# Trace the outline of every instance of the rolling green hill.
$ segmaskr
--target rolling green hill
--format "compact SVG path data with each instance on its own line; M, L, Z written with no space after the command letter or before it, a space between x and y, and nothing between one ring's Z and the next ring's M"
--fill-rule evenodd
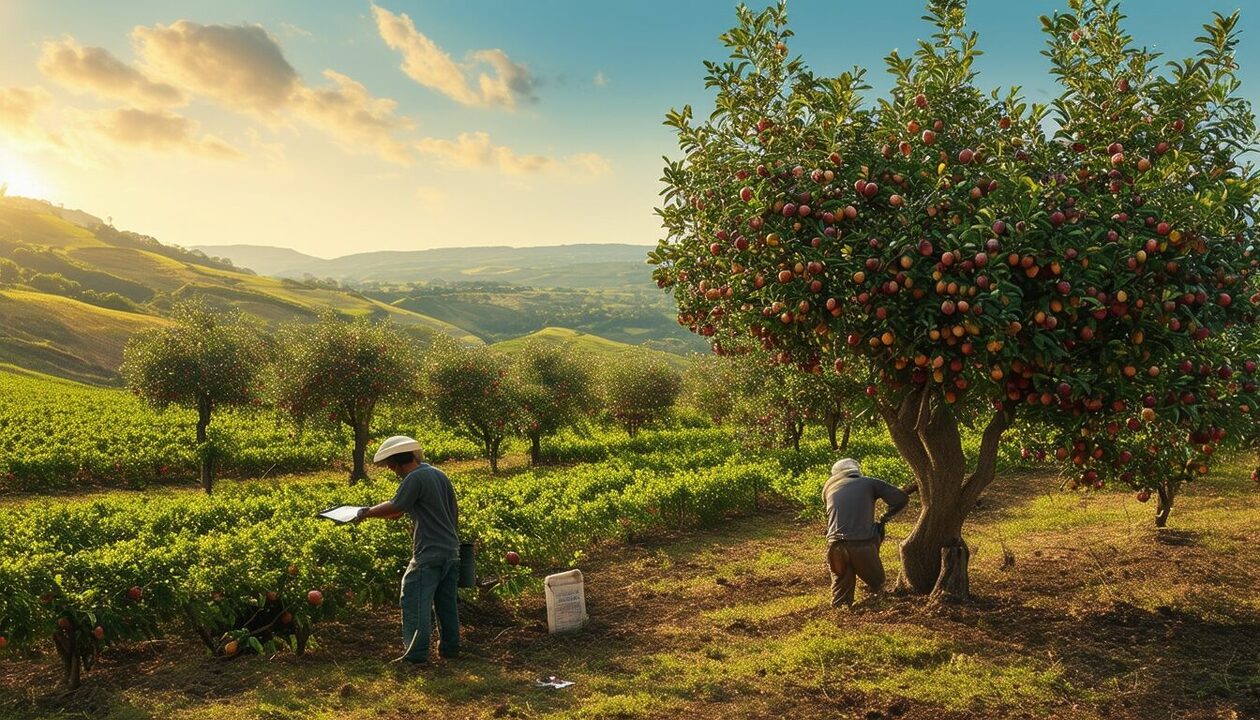
M605 338L568 329L548 327L528 335L492 344L491 348L508 353L518 351L530 342L564 345L597 358L613 356L634 348L634 345L615 341ZM656 355L679 370L685 370L690 363L689 358L682 355L653 349L648 346L647 351Z
M27 199L0 197L0 362L55 375L98 384L114 384L124 344L133 332L162 324L171 307L182 298L201 297L216 307L238 309L269 324L314 318L328 307L350 316L385 317L423 338L441 332L476 345L482 340L449 323L357 293L285 279L263 277L202 254L163 244L152 238L103 225L83 226L95 220L94 216Z
M358 286L369 283L458 282L491 282L538 288L580 288L584 289L641 288L650 286L650 267L646 264L647 246L616 244L579 244L575 245L518 248L501 246L359 253L332 259L322 259L288 249L250 245L199 246L194 249L213 255L229 258L235 263L269 276L296 278L308 276L333 279Z

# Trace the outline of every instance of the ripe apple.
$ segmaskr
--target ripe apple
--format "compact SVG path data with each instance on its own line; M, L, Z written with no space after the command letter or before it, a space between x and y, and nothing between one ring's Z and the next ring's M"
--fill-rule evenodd
M128 598L133 601L138 601L142 598L143 592L142 588L139 586L132 586L127 593Z
M239 645L237 641L233 640L225 644L223 651L223 655L230 657L235 655L239 649Z
M900 207L904 204L904 200L902 196L898 194L894 194L889 197L889 204L894 207Z
M59 628L64 631L69 631L71 628L71 621L67 618L63 617L58 619L57 623Z
M92 633L94 638L97 640L103 640L105 636L105 632L104 628L98 625L94 629Z
M740 191L740 197L742 201L746 202L750 202L753 198L753 192L752 188L745 186Z
M933 145L936 139L936 133L931 130L924 130L921 136L922 142L926 145Z
M315 607L322 605L323 601L323 596L321 591L317 590L312 590L308 592L307 599L309 604Z
M922 109L926 109L928 106L928 100L925 94L920 93L915 96L914 101L916 106Z
M7 647L8 641L6 637L0 634L0 651Z
M975 152L968 148L960 151L958 155L958 161L964 165L969 164L973 161Z
M1144 503L1150 500L1151 492L1147 489L1141 489L1136 495L1136 499L1140 502Z
M505 561L510 565L515 566L520 563L520 557L518 553L514 551L508 551L505 555Z
M279 618L279 622L283 625L289 625L293 620L293 614L288 611L284 611Z

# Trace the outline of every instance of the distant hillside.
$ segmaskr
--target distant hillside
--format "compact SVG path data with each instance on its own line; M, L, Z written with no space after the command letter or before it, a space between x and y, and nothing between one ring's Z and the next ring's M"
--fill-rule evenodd
M0 362L91 383L114 383L124 344L133 331L162 324L172 305L194 295L222 308L236 308L269 324L315 317L328 307L348 315L387 318L423 337L441 331L473 344L481 341L450 324L352 292L256 275L195 252L160 243L152 238L97 223L85 228L95 217L30 199L0 197Z
M601 337L562 328L545 328L535 333L494 344L492 348L508 353L518 351L528 343L534 341L546 344L566 345L576 350L598 357L612 356L635 348L634 345L614 341ZM648 352L652 352L679 370L685 369L690 363L688 358L677 354L648 348Z
M351 284L386 283L485 281L533 287L604 288L645 287L650 283L650 267L646 263L647 246L616 244L579 244L575 245L520 248L501 246L359 253L332 259L321 259L288 249L248 245L200 246L192 248L211 256L230 258L236 265L250 268L263 275L294 278L309 276L334 279Z

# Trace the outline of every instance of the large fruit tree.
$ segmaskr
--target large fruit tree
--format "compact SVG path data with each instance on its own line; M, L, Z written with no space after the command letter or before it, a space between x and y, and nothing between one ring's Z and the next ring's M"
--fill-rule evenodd
M1239 159L1255 139L1254 119L1234 77L1235 18L1218 16L1206 27L1200 55L1157 73L1154 55L1131 46L1113 2L1070 0L1065 11L1042 21L1060 94L1050 106L1029 105L1014 90L983 92L976 85L977 36L965 29L963 0L932 0L925 17L936 29L908 58L894 52L885 59L894 83L888 96L863 107L863 70L822 78L789 53L786 7L738 11L739 25L722 36L730 61L707 63L706 85L717 92L713 113L698 121L689 106L668 115L684 156L667 162L662 217L667 234L651 256L658 284L673 290L682 323L718 345L756 338L780 360L816 373L858 364L899 452L914 471L922 501L917 524L901 545L901 585L912 592L966 594L966 550L961 528L980 495L992 483L1002 434L1017 420L1049 428L1064 451L1049 453L1086 482L1121 481L1153 489L1170 469L1146 457L1165 451L1155 438L1195 439L1200 451L1221 438L1243 410L1257 407L1253 365L1236 355L1254 324L1253 229L1258 175ZM979 442L963 442L973 426ZM1194 468L1210 458L1199 451Z

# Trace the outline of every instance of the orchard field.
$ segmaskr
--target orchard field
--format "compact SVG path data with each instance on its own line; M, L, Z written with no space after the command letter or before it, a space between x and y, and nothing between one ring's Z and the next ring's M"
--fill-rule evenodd
M1129 492L1064 491L1061 481L1008 446L996 494L973 525L978 593L974 605L922 614L909 600L893 600L843 616L828 608L818 492L836 453L816 427L798 449L755 449L724 428L677 421L630 439L621 429L597 426L544 440L545 465L530 469L518 445L494 475L481 459L446 462L459 493L464 532L479 543L478 573L484 586L463 596L470 657L416 676L393 667L397 581L411 541L403 523L334 526L311 515L334 503L367 503L390 497L395 481L380 475L350 488L341 473L271 474L261 480L242 465L208 497L195 488L195 462L144 490L54 485L64 498L12 493L2 500L7 530L0 542L0 632L4 637L1 717L402 717L439 711L452 717L660 717L686 711L701 717L754 717L772 711L800 716L1015 717L1141 717L1162 703L1178 708L1179 717L1246 717L1257 705L1260 558L1254 529L1260 521L1245 457L1227 463L1189 493L1173 530L1154 531L1148 509ZM577 565L588 573L592 626L571 639L546 637L538 583L545 573ZM863 458L868 471L900 484L911 479L884 430L859 423L845 452ZM126 393L10 376L89 425L95 398L126 408ZM269 442L277 427L240 412L223 425L244 444ZM552 672L580 682L574 691L549 695L530 687L534 676ZM71 663L81 662L83 687L69 695L52 691ZM136 405L128 422L158 429L159 414ZM333 439L322 452L345 456L347 443ZM409 712L375 697L405 697ZM1136 653L1125 646L1136 638L1154 649ZM894 540L910 528L904 517L893 530ZM885 561L895 568L895 543L889 542ZM520 565L506 564L509 549L523 558Z

